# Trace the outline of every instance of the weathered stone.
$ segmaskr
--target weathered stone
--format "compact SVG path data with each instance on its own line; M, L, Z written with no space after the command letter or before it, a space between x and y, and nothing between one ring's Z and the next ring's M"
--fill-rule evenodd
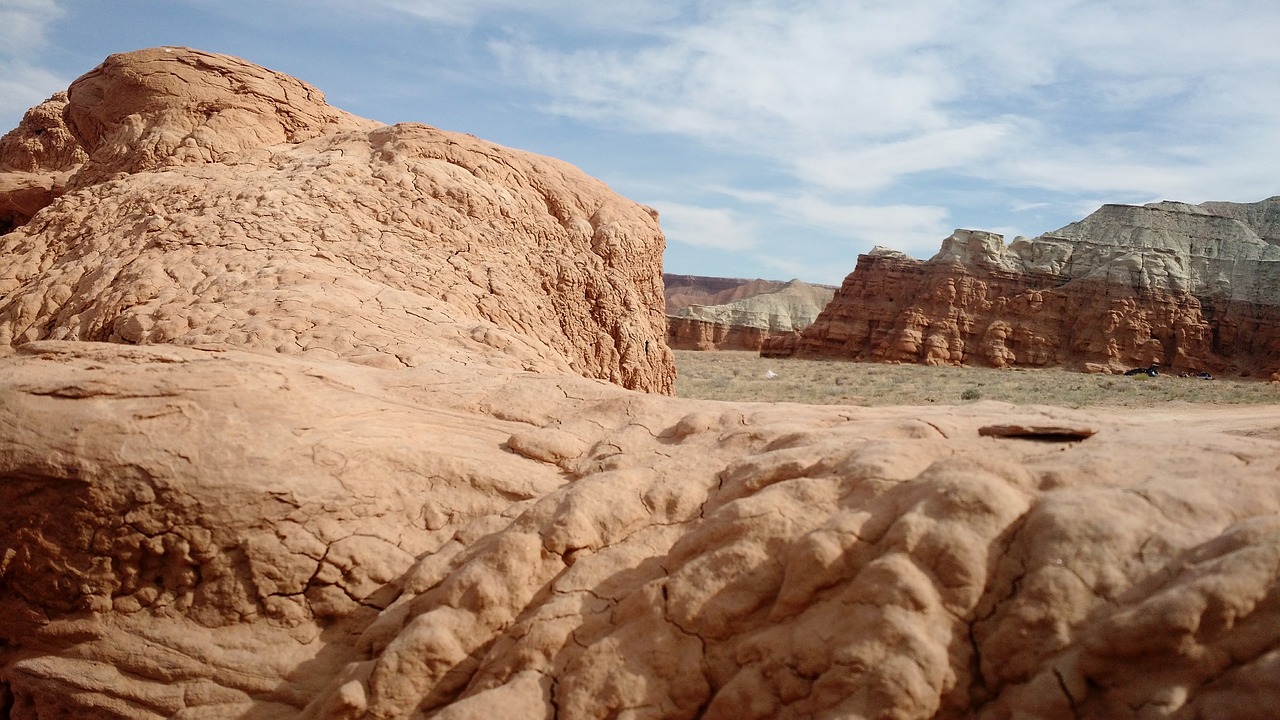
M1084 220L1035 239L1018 238L1006 246L998 234L958 229L931 260L923 261L880 248L862 257L822 315L796 339L775 341L763 350L772 356L839 357L870 361L957 365L1094 367L1116 372L1155 362L1176 371L1226 373L1268 377L1280 363L1280 249L1257 233L1273 233L1280 197L1252 205L1210 204L1203 207L1164 203L1141 207L1108 205Z
M63 113L66 103L66 93L60 92L28 111L17 128L0 137L0 235L26 223L33 215L63 193L71 176L86 159L87 155L64 122Z
M661 261L664 244L654 212L623 199L568 164L420 125L378 126L324 105L322 96L303 83L232 58L172 47L115 56L71 85L66 116L92 158L71 181L81 187L0 240L0 345L48 339L187 344L226 343L270 352L345 359L386 367L412 366L446 351L531 370L570 370L638 389L669 392L675 377L662 314Z

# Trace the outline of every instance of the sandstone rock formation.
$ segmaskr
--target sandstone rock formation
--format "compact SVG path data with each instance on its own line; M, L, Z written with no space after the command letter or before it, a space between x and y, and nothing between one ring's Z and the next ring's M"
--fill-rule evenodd
M1209 203L1201 207L1169 202L1140 206L1108 205L1082 221L1032 240L1019 238L1006 246L999 234L960 230L945 240L939 253L926 262L881 247L862 257L827 310L799 338L778 340L762 351L771 355L831 356L874 361L989 365L1060 366L1113 372L1157 362L1176 371L1226 373L1269 377L1280 365L1280 197L1253 204Z
M664 277L667 288L668 307L667 312L668 344L675 349L708 350L725 349L758 351L770 335L792 335L810 325L834 295L834 288L793 280L785 283L757 280L731 286L734 281L669 275ZM706 293L699 303L694 289L713 288L724 285L719 292ZM671 305L673 296L679 304L676 308Z
M66 93L57 93L47 101L29 110L17 128L0 137L0 235L26 223L38 211L64 192L70 176L87 158L85 150L73 136L62 117L66 102Z
M662 390L663 338L650 339L649 360L627 375L628 351L658 325L661 300L636 279L631 315L603 303L660 240L651 217L563 165L419 126L355 128L230 153L216 160L143 169L67 192L0 240L0 316L8 333L0 355L0 713L9 718L370 718L895 718L1258 717L1280 703L1280 441L1227 433L1275 427L1276 410L1115 414L979 403L953 408L854 408L699 402L637 392L602 381L610 357L634 386ZM592 355L576 349L610 317L635 331ZM206 54L172 48L171 61L201 64ZM538 273L562 266L568 292Z
M226 342L271 352L351 359L387 367L407 366L443 352L481 351L496 361L530 369L570 370L639 389L669 392L675 373L663 339L661 264L663 243L654 212L622 199L569 165L420 125L379 126L325 106L319 92L295 80L226 56L165 48L115 56L71 85L65 116L90 159L69 179L73 192L0 241L0 345L43 339L192 344Z

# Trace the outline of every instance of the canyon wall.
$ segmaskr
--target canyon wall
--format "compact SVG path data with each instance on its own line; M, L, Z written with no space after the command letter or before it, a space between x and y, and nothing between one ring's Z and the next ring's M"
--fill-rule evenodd
M666 312L673 313L693 305L719 305L779 289L787 283L780 281L714 277L663 273Z
M868 361L991 366L1057 366L1111 373L1156 362L1174 371L1223 373L1268 377L1280 367L1280 249L1276 235L1280 197L1252 204L1213 203L1199 206L1165 202L1142 206L1107 205L1084 220L1034 239L1019 238L1006 246L999 234L960 230L945 240L940 251L926 262L880 247L863 256L819 318L798 337L772 340L761 351L770 356L837 357Z

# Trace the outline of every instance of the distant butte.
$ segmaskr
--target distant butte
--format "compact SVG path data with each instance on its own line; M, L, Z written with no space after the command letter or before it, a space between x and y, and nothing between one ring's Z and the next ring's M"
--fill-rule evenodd
M835 294L835 287L805 283L799 280L788 281L747 280L666 274L664 278L667 312L668 342L673 349L702 350L736 350L759 351L769 336L796 333L810 325Z

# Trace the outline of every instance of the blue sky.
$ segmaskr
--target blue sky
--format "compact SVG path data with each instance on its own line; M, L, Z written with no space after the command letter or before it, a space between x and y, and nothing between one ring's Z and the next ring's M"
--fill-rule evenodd
M1105 202L1259 200L1280 193L1280 4L1270 0L1036 0L648 0L641 2L598 0L163 0L0 0L0 129L13 128L25 111L113 53L166 44L231 54L302 79L324 91L331 105L384 122L416 121L567 160L633 199L658 208L667 238L668 272L839 283L861 254L880 244L926 258L958 227L1033 236L1079 219Z

